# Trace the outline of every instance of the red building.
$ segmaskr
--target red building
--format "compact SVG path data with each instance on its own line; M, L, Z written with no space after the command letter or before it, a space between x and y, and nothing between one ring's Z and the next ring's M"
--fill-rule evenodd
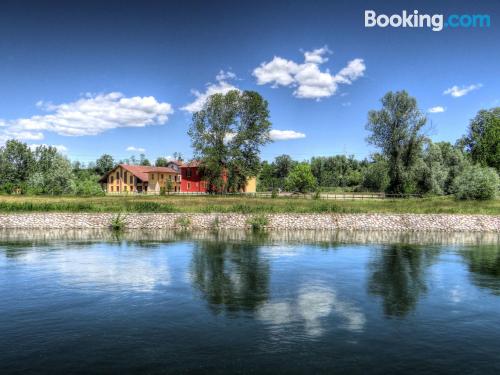
M193 161L186 164L181 165L180 169L181 171L181 185L180 192L207 192L207 183L201 179L199 172L199 161Z

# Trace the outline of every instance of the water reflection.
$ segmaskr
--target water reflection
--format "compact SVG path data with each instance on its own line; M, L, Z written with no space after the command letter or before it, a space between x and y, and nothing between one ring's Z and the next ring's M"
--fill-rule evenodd
M325 330L325 324L324 320L334 314L341 320L338 325L342 328L352 331L362 331L366 322L365 314L352 303L343 300L337 296L337 292L333 287L329 287L319 284L303 285L299 290L296 299L289 301L268 302L259 309L257 315L258 319L269 325L270 329L278 332L286 330L288 324L302 324L306 335L314 338L322 335Z
M438 250L434 248L424 248L414 245L403 244L401 245L392 245L377 251L375 256L369 266L371 275L368 286L368 291L372 294L382 296L384 313L389 316L404 316L414 309L421 295L427 292L426 273L426 269L435 261L438 254Z
M190 272L190 276L194 286L200 291L212 310L218 312L224 310L232 312L243 310L254 310L267 300L269 292L270 265L268 261L262 258L258 248L255 243L250 242L236 243L231 243L215 240L217 241L203 241L194 243Z
M148 249L153 250L158 248L158 244L153 244L121 250L120 243L108 244L106 250L88 242L71 243L71 248L67 248L67 244L53 244L45 248L35 249L22 244L3 244L6 257L15 258L18 263L28 266L36 267L39 273L47 274L51 277L57 277L58 282L82 289L95 291L100 290L130 290L140 292L150 292L160 286L168 286L171 282L171 275L168 261L164 255L154 251L136 251L142 249ZM118 258L116 251L121 254ZM114 252L110 246L115 248Z
M491 290L493 294L500 295L500 286L498 282L500 278L500 247L496 246L483 246L483 247L472 249L465 249L460 252L468 265L472 281L481 288L485 288Z

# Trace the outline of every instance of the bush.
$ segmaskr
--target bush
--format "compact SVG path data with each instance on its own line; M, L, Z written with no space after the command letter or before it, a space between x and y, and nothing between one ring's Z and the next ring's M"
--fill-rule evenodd
M486 168L475 165L465 169L454 181L454 186L455 196L457 199L468 200L485 200L494 199L499 188L499 176L493 168Z
M267 216L263 215L254 215L247 220L247 224L249 224L252 230L252 231L257 232L263 231L268 224L269 224L269 220Z
M188 230L191 224L191 219L187 216L180 216L182 217L178 217L175 221L176 226L182 230Z
M110 225L110 228L114 231L122 231L125 227L125 217L120 214L118 214L112 218Z

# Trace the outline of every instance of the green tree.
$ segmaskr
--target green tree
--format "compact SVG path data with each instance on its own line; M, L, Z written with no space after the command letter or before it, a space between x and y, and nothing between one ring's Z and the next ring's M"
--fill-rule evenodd
M468 134L459 141L459 144L464 147L474 163L478 163L483 166L494 167L500 174L500 107L496 107L489 110L480 110L473 120L471 120L468 131Z
M363 177L362 186L368 190L378 192L382 192L386 190L389 184L388 165L387 161L382 155L376 154L372 156L373 162L369 163L363 172Z
M115 164L114 160L112 156L108 154L103 154L96 160L95 167L96 173L102 176L114 168Z
M164 157L158 157L155 163L155 166L158 167L166 167L168 163L168 160Z
M456 178L454 183L455 189L455 195L457 199L478 200L485 200L494 199L499 189L499 178L494 168L482 167L478 165L474 165L466 168L463 173Z
M165 185L165 189L167 193L171 193L174 189L174 185L172 180L169 178L168 178Z
M25 184L33 170L34 166L34 161L33 154L27 144L14 140L8 140L0 149L0 185L5 190L10 193L15 189L24 187Z
M271 127L267 102L257 93L252 91L241 92L233 90L225 94L215 94L209 97L202 109L193 115L192 123L188 132L192 141L195 157L201 161L200 172L208 184L210 192L217 191L238 190L245 185L248 178L257 176L260 166L259 148L270 141L269 131ZM222 176L227 175L227 182Z
M145 154L140 154L139 165L144 166L151 166L151 165L150 161L146 158Z
M368 138L368 142L380 148L388 161L389 185L387 190L391 193L403 193L411 191L413 182L411 176L412 170L421 152L423 142L426 138L420 133L426 122L426 117L418 110L416 99L408 95L406 91L388 92L382 99L382 109L378 111L373 110L368 113L367 129L372 133Z
M28 188L30 193L39 194L49 194L56 195L73 193L75 190L75 185L73 179L73 172L71 164L67 158L58 153L56 148L42 145L36 148L34 152L34 157L35 163L34 172L30 177L28 181Z
M317 181L312 173L310 165L307 163L298 163L292 170L289 174L286 180L286 186L289 191L304 193L312 191L317 187Z

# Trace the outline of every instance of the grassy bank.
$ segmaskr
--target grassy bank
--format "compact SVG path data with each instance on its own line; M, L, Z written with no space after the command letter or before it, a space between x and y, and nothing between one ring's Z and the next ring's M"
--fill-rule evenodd
M456 201L452 198L436 197L435 198L382 200L333 201L287 198L270 198L206 196L118 196L92 197L0 196L0 212L4 213L27 212L141 212L170 213L174 212L189 213L233 212L238 213L326 213L330 212L347 213L438 213L461 214L481 214L500 215L500 200L488 201Z

